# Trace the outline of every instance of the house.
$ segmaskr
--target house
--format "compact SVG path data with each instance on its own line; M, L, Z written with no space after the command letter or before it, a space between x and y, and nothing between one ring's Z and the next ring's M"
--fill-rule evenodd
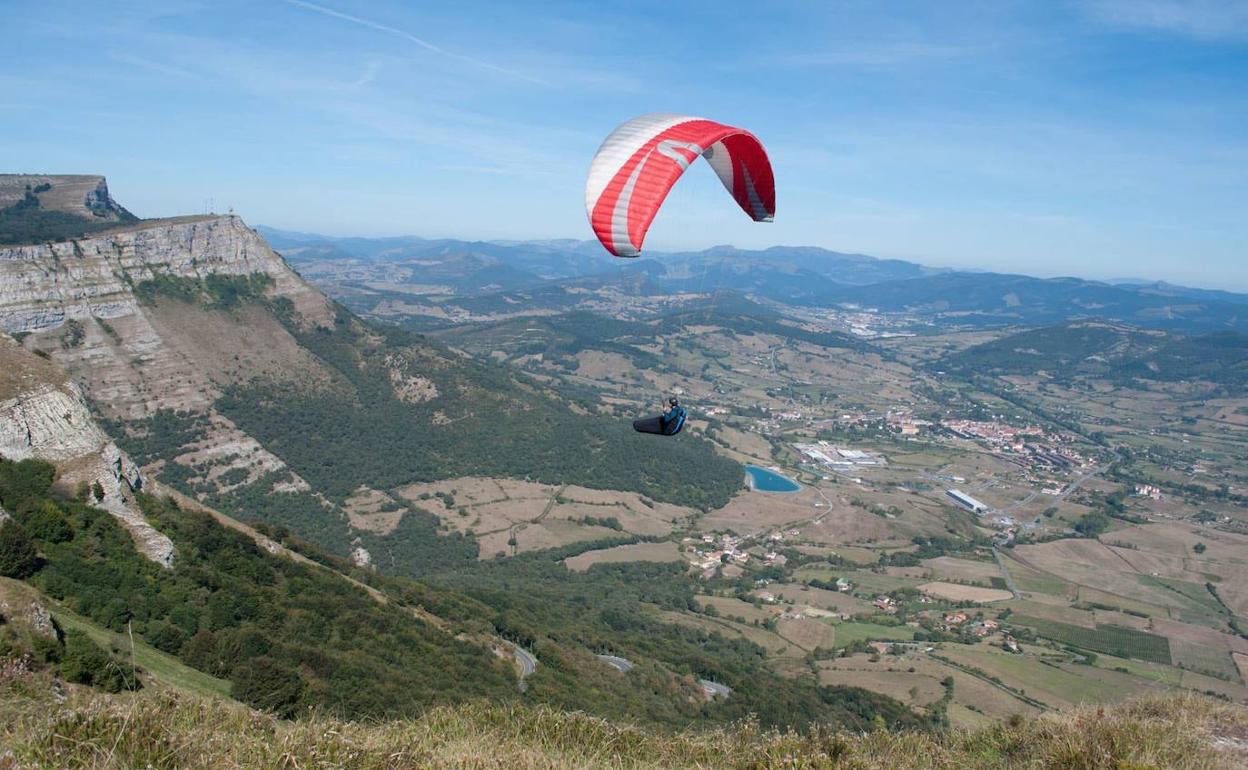
M964 624L968 619L966 612L953 612L945 615L943 620L950 625L959 625Z
M757 598L766 603L774 603L777 601L777 597L773 593L766 591L759 591L754 594Z
M875 652L882 655L890 652L893 646L891 642L881 641L872 641L868 643L868 647Z
M843 577L839 577L836 581L835 584L837 591L844 592L849 592L852 588L852 583Z
M872 602L876 608L885 612L892 613L896 611L896 605L892 598L887 596L880 596Z
M995 619L985 619L982 623L982 625L992 631L997 631L1000 627L1000 622Z

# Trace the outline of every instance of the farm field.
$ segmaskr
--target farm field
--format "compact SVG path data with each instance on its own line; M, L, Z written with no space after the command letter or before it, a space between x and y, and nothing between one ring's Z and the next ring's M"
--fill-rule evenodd
M1087 666L1050 661L1029 655L1015 655L1003 651L949 644L940 654L952 660L979 669L999 678L1006 684L1055 708L1063 708L1083 703L1105 703L1136 695L1159 686L1155 683L1124 673Z
M474 477L463 477L436 482L410 485L395 491L401 498L438 515L445 529L476 535L481 559L492 558L499 553L506 555L601 539L622 532L645 536L659 536L671 533L692 512L681 507L649 500L635 493L566 486L560 487L517 480Z
M1092 628L1020 615L1012 615L1010 621L1016 625L1024 625L1034 629L1038 635L1066 644L1091 651L1170 665L1172 661L1170 642L1166 637L1119 626L1101 625Z
M930 575L939 580L967 583L973 583L984 586L991 586L993 578L1001 578L1001 571L995 561L973 561L966 559L947 556L924 560L923 565L927 568Z
M740 623L724 618L711 618L690 613L664 610L659 612L659 617L666 622L711 632L716 632L728 637L740 637L760 646L772 657L783 658L800 658L805 652L785 639L772 632L762 628Z
M748 622L752 623L756 621L760 623L782 612L782 608L772 605L766 605L758 606L734 597L716 596L698 596L696 601L700 608L704 609L709 606L714 607L719 616L729 619L743 618Z
M821 609L850 615L873 612L873 608L869 603L846 593L824 589L792 584L782 584L778 586L770 586L772 593L799 606L805 605Z
M677 545L669 541L654 543L640 543L617 546L612 548L587 551L564 560L564 564L570 569L577 571L585 571L595 564L602 564L632 562L674 562L682 560Z
M936 581L917 585L917 589L932 596L955 602L987 603L1005 601L1010 599L1014 596L1009 591L1004 590Z
M799 648L806 651L812 651L818 648L831 649L836 640L836 633L833 627L827 623L820 620L808 618L784 618L777 623L776 633Z
M880 676L888 693L908 701L910 687L917 687L920 693L931 692L931 683L935 681L942 691L937 697L943 696L943 681L952 681L953 693L948 712L952 725L960 727L983 723L1014 714L1037 714L1041 709L1019 699L1000 687L922 653L907 653L900 656L881 656L873 663L869 655L861 654L819 662L820 680L827 684L843 677L850 677L870 688L871 677Z
M890 640L903 641L911 641L914 637L914 629L903 625L894 626L865 622L844 621L830 624L835 631L834 642L839 648L858 641Z

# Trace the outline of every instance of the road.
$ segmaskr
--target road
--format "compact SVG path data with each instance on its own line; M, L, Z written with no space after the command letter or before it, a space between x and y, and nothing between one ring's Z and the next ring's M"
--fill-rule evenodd
M705 679L700 679L699 683L702 687L708 698L721 697L728 697L732 691L728 686Z
M628 673L633 667L633 663L626 659L618 656L602 654L596 656L604 662L615 668L622 673Z
M519 663L521 668L520 679L522 680L534 673L538 661L534 655L513 642L507 641L513 650L515 659Z
M1069 484L1060 494L1055 497L1055 501L1063 501L1086 481L1102 473L1109 468L1109 465L1099 466L1088 472L1080 476Z
M1017 588L1010 574L1002 556L994 544L992 551L1003 576L1006 585L1013 595L1016 600L1022 598L1020 591Z

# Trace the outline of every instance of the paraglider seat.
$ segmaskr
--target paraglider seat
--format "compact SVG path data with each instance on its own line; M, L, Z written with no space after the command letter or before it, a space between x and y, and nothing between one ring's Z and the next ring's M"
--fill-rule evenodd
M662 415L635 420L633 424L634 430L640 432L661 435L675 435L680 432L687 418L687 410L680 406L673 406L671 410Z

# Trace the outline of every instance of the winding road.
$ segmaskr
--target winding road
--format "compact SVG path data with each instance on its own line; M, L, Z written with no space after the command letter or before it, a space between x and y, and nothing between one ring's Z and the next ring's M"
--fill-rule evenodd
M633 668L634 664L630 661L624 658L617 656L604 654L600 654L596 656L604 662L615 668L622 673L627 673Z

